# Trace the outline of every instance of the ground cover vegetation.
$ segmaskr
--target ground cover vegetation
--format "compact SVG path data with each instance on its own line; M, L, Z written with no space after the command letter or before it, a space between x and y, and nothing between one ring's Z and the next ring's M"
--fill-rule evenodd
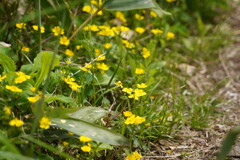
M151 155L151 144L163 139L174 137L185 126L189 126L193 129L200 129L206 127L219 101L211 97L215 89L201 95L194 94L186 80L195 72L187 69L191 66L199 66L201 61L208 61L215 58L218 49L229 42L223 39L226 35L222 26L215 26L216 18L221 19L221 15L225 16L228 5L224 0L201 1L197 0L159 0L155 2L162 8L140 6L136 9L139 4L122 1L100 1L95 0L73 1L62 0L44 1L8 1L2 0L0 8L1 17L0 22L0 123L0 157L4 159L121 159L133 160L144 158L145 155ZM166 150L166 155L171 153L171 150Z

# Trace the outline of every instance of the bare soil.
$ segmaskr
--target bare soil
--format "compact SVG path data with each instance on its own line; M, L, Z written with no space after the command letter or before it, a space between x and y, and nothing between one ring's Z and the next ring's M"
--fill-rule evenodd
M219 56L217 61L210 64L203 64L203 66L198 73L193 76L188 82L190 86L194 89L196 93L201 94L210 88L214 88L219 83L225 81L224 85L220 88L215 96L222 99L222 103L217 107L217 111L220 113L209 122L210 127L203 130L193 130L189 127L182 129L179 138L172 140L160 140L158 144L153 144L158 153L163 153L162 155L150 156L146 156L143 158L154 160L154 159L175 160L181 159L192 160L210 160L215 159L224 138L228 131L240 124L240 10L239 1L235 0L233 3L234 12L227 18L226 22L229 26L231 30L233 43L219 52ZM234 160L240 159L240 140L239 138L229 156L229 159Z

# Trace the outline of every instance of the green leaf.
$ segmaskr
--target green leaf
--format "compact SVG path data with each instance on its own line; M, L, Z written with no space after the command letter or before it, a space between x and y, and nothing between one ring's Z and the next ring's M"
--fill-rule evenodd
M167 12L162 9L161 8L154 0L110 0L104 4L104 8L107 10L118 10L122 11L138 9L143 9L150 8L154 10L160 17L165 14L170 15L172 15L171 14Z
M137 9L152 8L156 7L152 0L111 0L107 2L106 2L104 6L105 9L110 10L132 10Z
M24 139L26 139L31 142L36 144L37 145L38 145L54 153L55 154L61 155L60 156L65 158L68 159L72 160L76 160L76 159L66 153L59 150L46 143L32 137L28 135L23 136Z
M48 109L47 115L48 117L57 118L68 118L70 117L66 114L75 112L79 109L77 108L54 108L49 110Z
M3 67L6 74L7 73L11 71L15 71L16 70L16 66L13 60L9 57L3 53L1 51L0 56L0 63Z
M72 98L61 95L49 95L49 94L45 96L48 98L45 98L45 102L48 102L46 103L53 101L57 101L55 100L60 101L64 103L69 103L73 102L73 99Z
M93 122L103 117L107 114L107 111L99 107L84 107L80 108L77 112L67 114L68 116L72 118L81 120L89 122Z
M0 159L13 160L34 160L32 158L17 154L11 152L1 151L0 152Z
M115 145L126 145L128 142L126 138L122 136L111 131L101 127L94 124L89 123L81 120L78 121L69 119L65 119L53 118L52 120L51 118L52 124L54 127L55 125L59 127L67 130L79 136L85 136L93 139L94 140L110 144Z
M38 88L44 79L45 79L49 72L50 71L55 67L59 65L60 63L60 58L61 57L57 56L54 57L54 53L50 51L46 51L38 53L40 54L38 58L37 56L37 60L36 65L35 64L35 59L34 61L34 65L37 69L39 66L39 61L40 63L41 62L40 66L41 64L40 75L38 77L37 82L36 82L34 87L37 88ZM54 58L53 62L53 64L52 64L51 63L53 58ZM49 67L52 65L52 67L52 68ZM39 59L41 60L40 62Z
M110 145L105 143L103 143L99 144L101 145L97 144L93 143L95 144L90 144L95 148L96 148L97 153L98 152L104 150L113 150L114 147Z
M20 153L16 146L10 142L10 140L5 136L1 134L0 135L0 144L3 144L8 151L11 151L11 153L16 154L20 154Z
M223 141L221 149L217 158L217 160L225 160L225 159L231 150L231 149L235 142L237 138L237 137L240 133L240 126L237 127L228 133L224 141Z

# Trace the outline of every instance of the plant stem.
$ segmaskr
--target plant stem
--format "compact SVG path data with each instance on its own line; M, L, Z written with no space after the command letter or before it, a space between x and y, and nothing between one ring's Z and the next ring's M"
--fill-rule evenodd
M102 9L100 7L94 14L90 14L92 15L88 17L77 29L72 35L69 39L71 40L84 26L94 17L98 14L97 13Z
M43 51L42 50L42 44L41 40L42 42L41 31L41 0L38 0L38 24L39 38L39 52Z

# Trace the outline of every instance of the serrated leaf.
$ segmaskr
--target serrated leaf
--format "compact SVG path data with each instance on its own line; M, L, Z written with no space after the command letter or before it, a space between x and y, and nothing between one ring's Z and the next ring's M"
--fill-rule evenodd
M107 114L107 111L99 107L84 107L80 108L77 112L66 114L70 117L76 119L83 120L89 122L93 122L103 117Z
M115 145L126 145L128 142L126 138L118 134L106 129L91 123L86 122L81 120L75 120L67 119L53 118L52 120L51 118L52 124L53 126L57 126L61 128L65 129L79 136L85 136L93 139L94 140L110 144Z
M47 99L46 97L44 101L48 103L49 102L58 100L56 101L60 101L64 103L69 103L73 102L73 99L72 98L61 95L46 95Z

